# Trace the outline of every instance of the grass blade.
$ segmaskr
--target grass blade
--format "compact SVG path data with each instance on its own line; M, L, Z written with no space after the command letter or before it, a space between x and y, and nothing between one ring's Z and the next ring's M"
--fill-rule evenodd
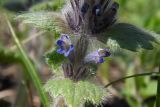
M28 71L27 73L27 75L28 73L31 78L37 90L40 97L42 103L44 107L49 107L49 104L46 96L44 91L40 80L33 65L32 64L27 55L22 47L22 46L14 31L12 26L9 20L6 18L7 19L7 23L11 32L13 38L15 42L18 49L19 49L20 53L21 54L23 59L22 60L25 65L27 69L26 71Z
M158 78L157 91L157 95L156 98L157 96L156 101L156 107L160 107L160 77ZM159 74L160 72L160 63L159 65Z

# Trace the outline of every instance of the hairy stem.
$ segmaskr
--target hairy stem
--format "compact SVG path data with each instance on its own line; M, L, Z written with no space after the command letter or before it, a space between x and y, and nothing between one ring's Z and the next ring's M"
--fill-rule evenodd
M105 84L105 88L106 88L120 81L125 80L131 78L143 76L155 75L154 74L159 76L160 79L160 73L158 72L151 72L149 73L144 73L132 75L121 78L117 80L113 81L106 85ZM160 85L160 84L159 83L159 85ZM159 90L160 92L160 89ZM159 107L160 107L160 106L159 105Z

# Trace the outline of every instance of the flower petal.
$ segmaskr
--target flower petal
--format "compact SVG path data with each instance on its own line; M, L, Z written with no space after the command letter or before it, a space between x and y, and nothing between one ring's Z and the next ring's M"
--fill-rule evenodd
M60 39L63 41L65 42L63 43L70 44L71 44L71 41L69 35L65 34L62 34Z
M64 56L67 57L69 56L70 52L71 51L68 51L64 53Z
M72 44L69 49L71 51L75 50L74 49L74 46Z
M58 48L57 53L62 54L66 53L65 52L64 50L60 49L59 50Z
M64 45L64 41L60 40L57 40L56 44L59 46L63 46Z
M100 57L98 63L103 63L104 61L103 57Z
M108 57L112 54L106 49L99 49L98 52L99 56L102 57Z
M67 57L68 55L69 57L70 51L71 53L74 49L74 46L72 44L67 52L66 51L64 55Z

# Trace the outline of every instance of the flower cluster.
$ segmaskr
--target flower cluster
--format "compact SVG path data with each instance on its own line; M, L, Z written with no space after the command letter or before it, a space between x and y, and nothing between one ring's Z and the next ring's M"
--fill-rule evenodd
M85 57L86 62L92 62L98 64L99 63L103 63L105 61L104 58L104 57L108 57L112 54L106 49L99 49L89 54Z
M64 54L64 56L68 57L71 51L72 52L74 49L73 43L72 45L71 42L69 35L65 34L62 34L59 40L58 39L56 44L61 48L57 50L57 53L62 54Z

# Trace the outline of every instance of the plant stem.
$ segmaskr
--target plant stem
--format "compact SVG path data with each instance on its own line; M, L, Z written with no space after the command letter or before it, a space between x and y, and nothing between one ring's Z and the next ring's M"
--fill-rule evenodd
M158 72L151 72L149 73L144 73L132 75L121 78L117 80L113 81L106 85L105 84L105 88L106 88L120 81L124 80L135 77L143 76L147 76L155 74L159 76L160 79L160 73ZM160 85L160 84L159 83L159 85ZM160 91L160 90L159 89L159 91ZM160 107L160 106L159 105L159 107Z
M156 103L156 107L160 107L160 76L158 77L157 90ZM160 63L159 65L159 74L160 72Z
M26 71L28 71L27 73L27 75L28 73L31 78L38 92L38 93L40 96L41 101L44 107L49 107L49 104L46 96L44 92L43 88L41 84L41 82L38 76L34 67L29 59L27 55L22 47L22 46L14 31L12 26L10 22L7 18L6 16L8 26L9 26L12 36L16 44L17 48L18 48L23 59L22 60L25 65L27 69Z

